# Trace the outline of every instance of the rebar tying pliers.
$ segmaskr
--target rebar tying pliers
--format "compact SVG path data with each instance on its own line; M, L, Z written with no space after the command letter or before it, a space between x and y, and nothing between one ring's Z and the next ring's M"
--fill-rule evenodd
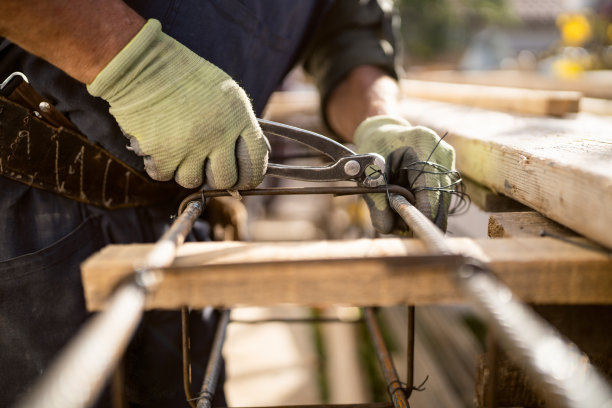
M377 187L385 184L385 159L377 153L357 154L345 146L329 138L314 132L283 124L262 119L257 119L265 135L273 135L297 142L319 152L333 160L332 164L325 166L297 166L268 163L266 175L305 181L355 181L360 185L366 187Z

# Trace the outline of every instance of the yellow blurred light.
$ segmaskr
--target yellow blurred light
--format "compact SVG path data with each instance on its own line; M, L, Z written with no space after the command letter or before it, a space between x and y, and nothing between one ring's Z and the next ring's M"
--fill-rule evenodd
M592 34L590 24L588 20L584 15L578 14L562 14L557 17L557 24L561 31L563 43L572 46L577 46L581 45L590 39Z
M609 23L607 27L607 36L610 43L612 43L612 23Z
M584 70L582 66L578 62L567 59L559 59L554 62L552 66L553 72L559 77L563 79L573 79L579 76Z

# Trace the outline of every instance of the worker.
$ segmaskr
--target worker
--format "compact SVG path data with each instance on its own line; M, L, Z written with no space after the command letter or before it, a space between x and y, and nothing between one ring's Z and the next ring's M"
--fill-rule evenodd
M0 8L0 78L22 71L36 91L67 117L101 154L109 154L108 165L118 162L161 183L152 183L151 192L160 185L177 187L176 194L151 194L142 199L145 205L129 206L137 197L126 193L124 206L115 198L95 203L83 188L107 189L122 181L97 168L93 156L80 153L67 158L60 154L66 148L59 139L36 140L37 134L21 133L9 142L2 138L0 165L0 354L0 406L7 406L27 391L86 318L78 263L108 243L154 242L167 226L181 196L204 184L212 188L237 190L257 187L265 173L270 148L256 121L270 96L293 66L300 62L319 87L323 117L333 133L356 144L358 152L377 152L388 159L389 182L410 186L417 191L417 207L445 229L449 197L435 190L448 184L447 175L414 170L414 162L431 161L452 170L455 152L431 130L413 126L398 115L398 90L392 27L393 13L386 1L326 0L227 1L107 0L99 3L82 0L2 0ZM125 357L126 393L134 406L170 406L182 400L178 319L175 312L147 312ZM24 158L41 148L54 158L56 186L39 188L35 162L21 176L9 168L16 154ZM374 226L382 233L391 233L399 226L382 193L367 198ZM194 361L205 361L206 347L199 350L197 344L210 345L210 315L193 312ZM80 172L80 181L72 192L59 168ZM205 223L195 225L192 239L207 239ZM0 107L0 138L16 125L4 120ZM202 366L194 365L194 384L201 378Z

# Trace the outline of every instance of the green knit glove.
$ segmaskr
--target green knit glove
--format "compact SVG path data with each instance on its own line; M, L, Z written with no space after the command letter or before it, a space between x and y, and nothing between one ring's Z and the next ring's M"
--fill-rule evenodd
M244 90L223 71L194 53L161 31L161 24L156 20L149 20L141 30L119 54L104 68L87 88L92 95L101 97L110 103L110 112L130 141L131 147L139 156L143 156L146 171L153 179L163 181L174 179L183 187L192 188L200 186L204 181L212 188L225 189L243 189L255 187L262 181L266 169L269 146L258 124L250 102Z
M433 130L419 126L413 126L401 117L387 116L375 116L367 119L356 129L354 139L359 153L375 152L385 157L387 180L390 184L397 184L408 188L415 193L416 207L445 232L451 195L428 189L430 188L450 188L452 175L440 173L440 170L431 165L426 165L417 162L429 161L441 165L450 170L455 169L455 153L453 148L439 137ZM369 208L374 227L380 232L385 234L406 229L405 225L389 206L385 194L369 194L364 197Z

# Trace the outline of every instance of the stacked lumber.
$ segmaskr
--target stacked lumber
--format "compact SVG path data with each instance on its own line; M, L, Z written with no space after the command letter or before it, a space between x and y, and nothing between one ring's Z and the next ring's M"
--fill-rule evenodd
M457 168L465 175L481 184L524 204L565 226L607 247L612 249L612 211L608 211L612 198L612 120L579 115L570 119L524 116L445 103L406 98L402 102L402 111L405 117L413 123L431 127L441 134L448 133L446 140L455 148L457 155Z
M559 118L519 115L454 104L409 98L403 98L402 103L403 116L413 123L430 127L442 134L448 133L447 141L456 148L457 156L457 167L464 175L496 192L501 193L539 212L561 224L607 247L612 249L612 215L608 203L612 202L612 118L597 117L579 114L564 118ZM304 102L316 104L316 99L300 91L301 104L287 95L274 97L276 101L291 100L281 111L269 110L268 117L272 120L285 121L291 117L292 105L304 110ZM313 122L313 118L300 117L300 123ZM316 112L316 107L311 105L309 112Z

